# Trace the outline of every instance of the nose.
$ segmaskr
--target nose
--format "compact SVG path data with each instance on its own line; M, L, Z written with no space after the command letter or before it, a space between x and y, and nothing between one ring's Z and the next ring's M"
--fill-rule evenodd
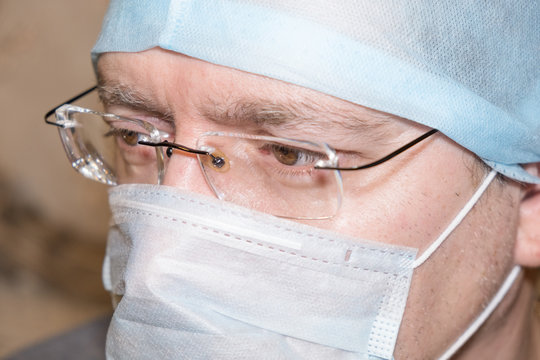
M177 150L173 150L165 169L165 172L162 183L164 185L176 187L184 190L210 196L215 197L213 192L207 183L204 175L200 167L198 159L196 155Z

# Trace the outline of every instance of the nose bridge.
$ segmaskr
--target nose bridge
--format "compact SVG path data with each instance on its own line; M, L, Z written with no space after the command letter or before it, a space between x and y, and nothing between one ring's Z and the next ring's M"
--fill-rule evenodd
M173 149L170 157L166 162L165 173L163 177L162 185L173 186L185 190L207 195L214 196L213 192L207 183L201 168L196 154L191 153L176 149ZM174 142L181 145L186 146L192 149L197 149L197 138L200 130L198 124L194 124L192 118L188 125L188 121L184 121L181 128L177 128L176 131Z
M207 195L214 196L213 192L207 184L206 180L201 168L196 154L185 152L181 150L173 149L170 158L168 158L162 183L163 185L172 186L185 190ZM202 119L191 111L190 106L185 106L177 115L181 121L176 120L176 127L173 142L193 149L197 149L197 140L200 135L208 130L208 124Z
M208 185L201 169L196 155L177 150L173 150L171 157L169 158L166 166L162 184L164 185L176 187L181 189L211 196L215 196Z

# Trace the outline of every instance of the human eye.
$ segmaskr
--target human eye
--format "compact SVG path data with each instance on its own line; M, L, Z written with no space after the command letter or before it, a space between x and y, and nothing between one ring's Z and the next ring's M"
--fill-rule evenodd
M157 158L156 149L152 147L140 144L140 141L144 141L155 142L155 134L152 133L151 127L145 126L143 122L120 117L111 117L104 119L107 124L107 128L102 135L103 140L111 143L110 154L119 183L152 183L157 181Z
M321 161L327 161L332 151L325 145L267 136L236 134L210 133L199 138L197 146L210 154L217 155L226 162L226 166L218 169L213 165L209 156L199 157L201 167L208 182L219 198L266 212L284 214L296 212L295 208L312 207L320 206L325 209L330 208L336 197L338 178L335 172L314 168ZM267 203L261 199L273 199Z
M109 123L108 131L104 135L105 138L110 138L114 139L115 147L115 152L125 161L131 163L136 163L146 161L154 156L155 150L147 146L139 144L140 141L151 141L151 136L149 131L143 126L135 122L123 121L114 121Z
M326 157L326 155L312 150L276 143L268 143L270 144L265 144L260 148L260 152L269 156L271 156L280 164L289 167L314 167L316 162Z
M316 169L315 166L319 161L326 161L328 157L324 150L315 146L310 146L298 143L290 143L266 142L266 141L258 144L255 151L251 151L250 162L253 169L265 174L268 179L272 179L284 184L302 184L316 182L320 178L326 178L328 174Z
M125 128L111 127L108 132L105 133L104 137L114 137L121 142L127 146L132 147L139 145L139 141L146 141L148 138L148 136L142 133L135 130Z

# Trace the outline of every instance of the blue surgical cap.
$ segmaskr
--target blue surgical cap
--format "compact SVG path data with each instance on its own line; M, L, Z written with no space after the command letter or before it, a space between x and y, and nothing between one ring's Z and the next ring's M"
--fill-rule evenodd
M364 0L111 0L101 33L92 52L95 64L99 54L107 52L139 52L156 46L203 60L307 87L361 105L403 117L439 130L459 144L476 154L498 172L519 181L540 183L540 179L527 173L519 164L540 162L540 2L536 0L491 1L461 0L374 1Z

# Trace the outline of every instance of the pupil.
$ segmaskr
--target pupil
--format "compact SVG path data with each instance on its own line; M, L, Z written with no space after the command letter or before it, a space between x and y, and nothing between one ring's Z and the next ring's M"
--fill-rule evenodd
M137 145L138 141L138 136L136 132L132 131L126 131L122 136L123 139L128 145L133 146Z
M293 165L297 163L299 156L299 151L295 150L281 146L274 146L272 150L274 155L277 159L280 162L286 165Z

